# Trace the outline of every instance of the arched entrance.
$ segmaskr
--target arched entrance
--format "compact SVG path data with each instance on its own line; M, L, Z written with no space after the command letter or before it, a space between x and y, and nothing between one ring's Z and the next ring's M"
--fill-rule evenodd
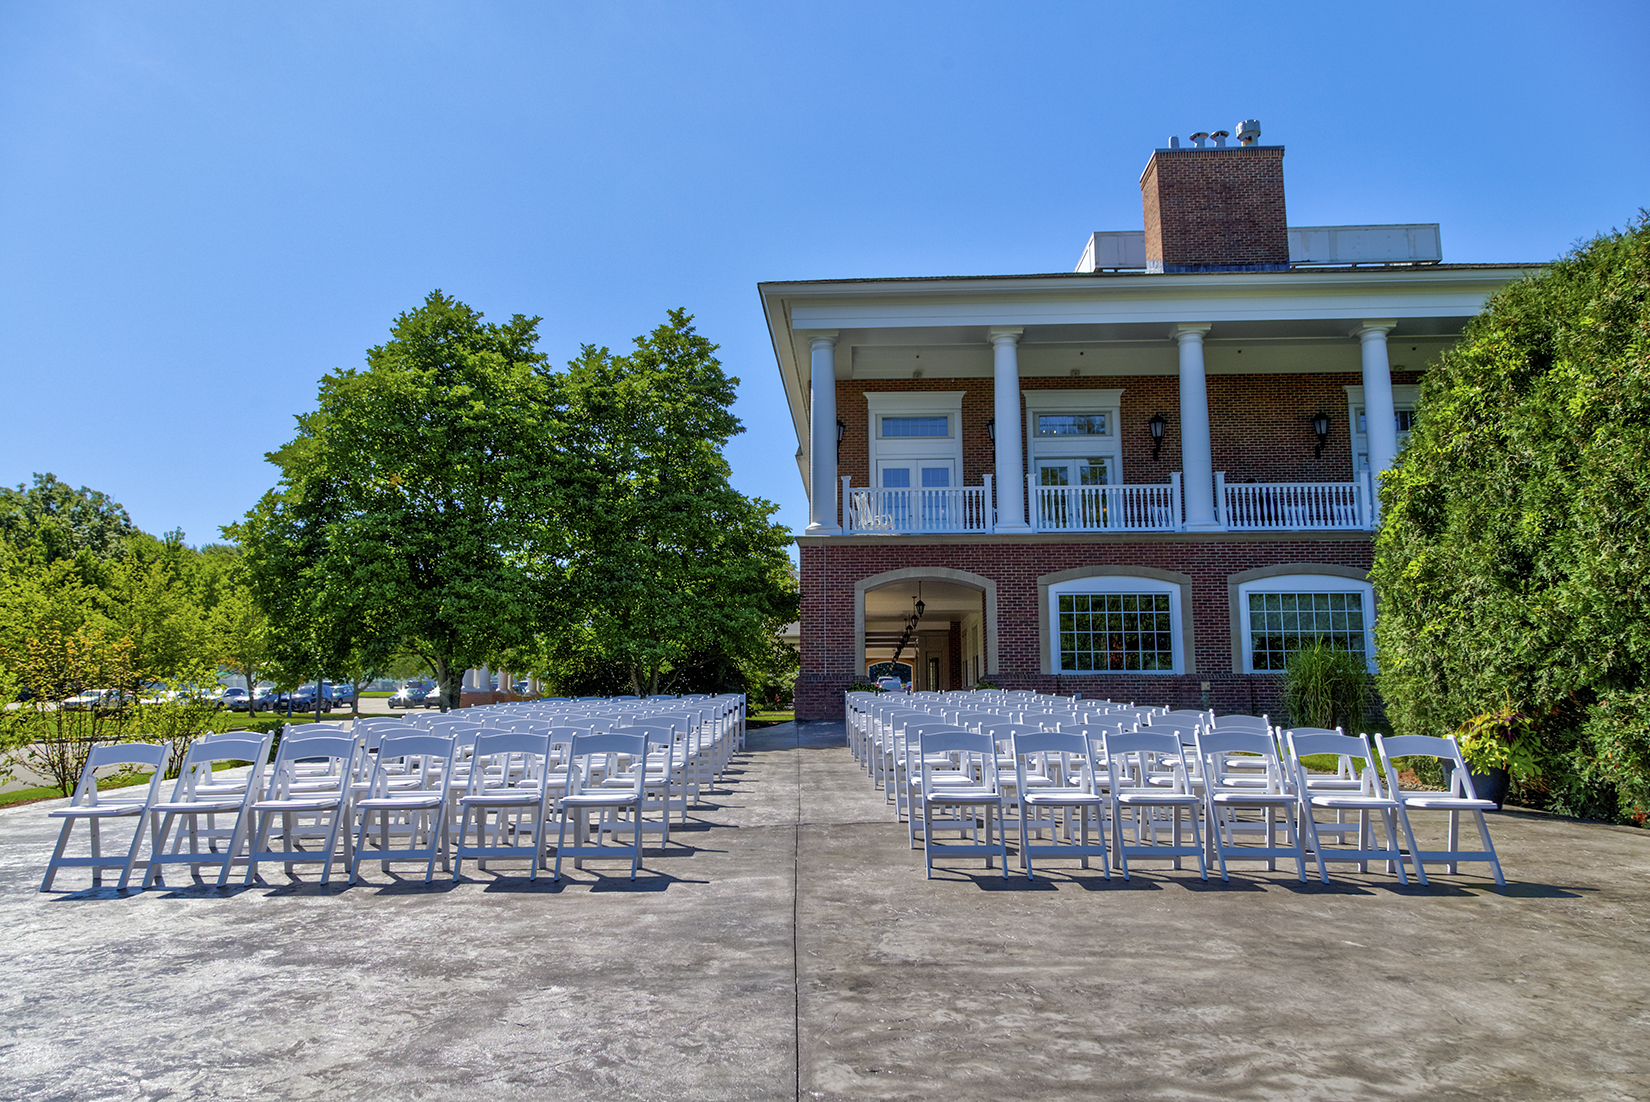
M971 688L979 678L996 674L998 668L996 586L990 578L964 571L938 567L910 567L871 576L856 583L857 674L867 675L873 665L895 661L912 665L914 686L921 690ZM909 622L919 598L924 608L914 627Z

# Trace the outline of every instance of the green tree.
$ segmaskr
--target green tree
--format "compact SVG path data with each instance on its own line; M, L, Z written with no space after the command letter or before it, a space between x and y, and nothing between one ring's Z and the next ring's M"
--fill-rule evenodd
M1541 773L1520 786L1524 798L1560 811L1641 821L1650 809L1650 493L1650 226L1643 216L1626 231L1599 238L1500 293L1422 380L1417 425L1395 471L1382 480L1384 519L1371 575L1380 598L1379 685L1395 729L1408 733L1444 734L1476 716L1505 710L1528 716L1541 745Z
M249 716L256 715L250 695L255 691L259 677L264 674L270 655L267 618L244 584L225 592L210 613L207 628L212 641L211 646L222 666L246 678L249 697L248 706Z
M138 532L124 508L103 493L83 487L76 491L50 473L34 474L32 486L19 485L14 489L0 486L0 540L18 548L35 545L45 562L73 557L83 550L101 559L119 558L124 554L126 541Z
M719 654L734 663L767 647L776 627L794 617L796 602L785 551L790 534L770 519L777 506L739 494L729 483L723 448L743 427L730 410L738 380L727 376L714 354L717 346L696 332L686 311L673 310L667 323L635 341L635 350L623 357L589 345L555 382L564 466L558 509L568 540L562 575L560 628L546 644L546 654L586 653L590 669L615 666L626 671L633 693L657 693L662 675Z
M421 655L435 672L446 706L456 705L463 671L526 639L540 610L545 576L540 566L555 528L543 502L559 466L547 426L550 388L535 347L537 320L518 316L498 325L454 299L433 291L420 308L398 316L389 341L368 351L366 370L340 370L321 379L317 411L300 417L298 437L268 457L281 471L280 483L229 534L242 545L255 597L270 616L273 637L287 647L313 651L317 675L355 649L388 651L395 642ZM370 617L370 638L332 630Z

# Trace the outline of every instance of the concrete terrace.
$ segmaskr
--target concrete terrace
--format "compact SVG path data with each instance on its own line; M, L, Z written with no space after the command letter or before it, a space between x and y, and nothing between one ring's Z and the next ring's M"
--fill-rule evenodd
M1622 1099L1650 1097L1650 833L1511 812L1492 817L1510 887L1463 875L1405 889L1385 875L1332 871L1332 884L1300 886L1288 872L1235 875L1230 885L1150 865L1129 884L1055 864L1034 884L971 867L925 882L920 857L842 746L840 724L753 731L748 752L666 857L654 851L636 884L588 868L561 885L471 871L457 887L365 869L365 886L289 885L277 866L259 888L37 893L54 830L39 804L0 812L0 1095L10 1099L738 1099L1391 1098ZM88 884L84 871L68 870L59 887Z

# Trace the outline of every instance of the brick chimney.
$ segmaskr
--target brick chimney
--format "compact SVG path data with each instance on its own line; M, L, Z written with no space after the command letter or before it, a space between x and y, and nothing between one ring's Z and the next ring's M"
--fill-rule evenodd
M1178 138L1171 139L1171 147L1155 150L1141 178L1145 228L1146 265L1149 272L1217 272L1289 270L1289 256L1282 167L1284 147L1258 145L1259 124L1247 120L1239 126L1240 146L1225 146L1226 132L1213 135L1194 134L1194 148L1180 147Z

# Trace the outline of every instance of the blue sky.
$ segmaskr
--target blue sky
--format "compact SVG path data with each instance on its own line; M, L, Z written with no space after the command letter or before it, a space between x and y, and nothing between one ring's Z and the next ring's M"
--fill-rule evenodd
M1283 143L1292 224L1441 221L1446 261L1545 260L1647 206L1650 4L1080 4L348 3L91 3L0 0L0 483L17 484L39 470L110 493L150 532L182 527L191 543L211 542L275 481L263 454L289 439L323 372L358 364L397 314L437 287L496 317L542 314L542 348L559 364L586 342L621 348L683 305L742 382L737 410L749 428L729 449L737 487L780 503L782 522L805 525L805 497L754 284L777 278L1069 271L1091 230L1140 228L1139 170L1166 139L1259 117L1267 143Z

